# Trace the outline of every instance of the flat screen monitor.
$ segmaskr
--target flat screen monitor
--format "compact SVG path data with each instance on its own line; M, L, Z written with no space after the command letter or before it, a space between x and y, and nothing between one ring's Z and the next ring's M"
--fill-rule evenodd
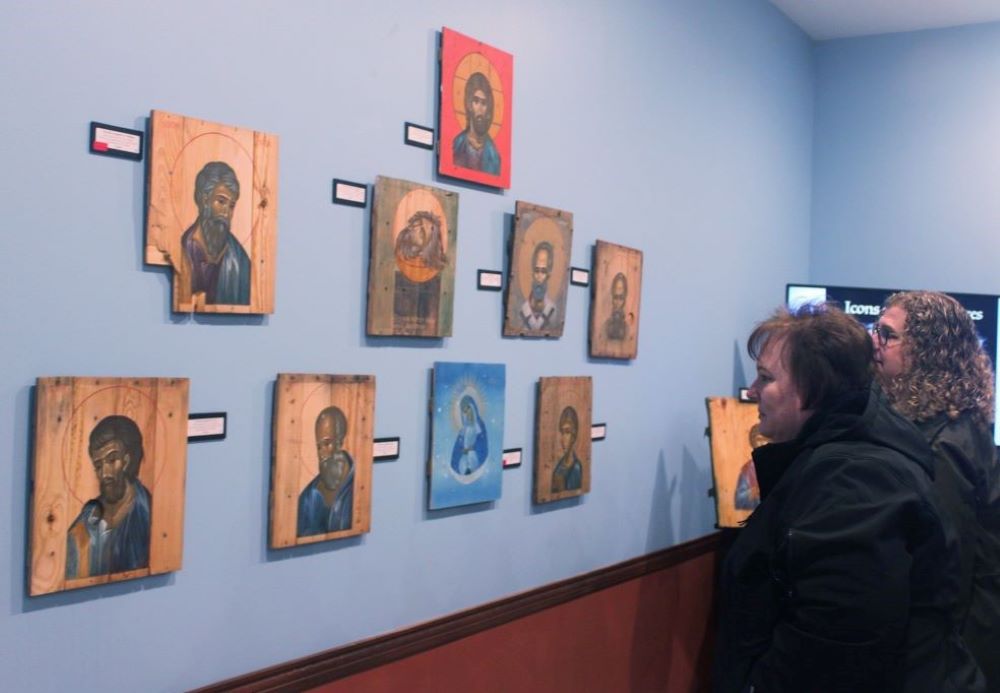
M847 313L855 317L869 330L878 319L882 304L888 296L903 289L887 289L797 284L787 284L786 289L786 304L793 310L805 303L835 302ZM998 332L998 314L1000 310L1000 297L989 295L947 292L968 311L975 324L981 342L992 363L995 372L999 357L997 350L1000 339ZM994 443L1000 447L1000 427L994 425ZM1000 407L995 403L994 421L1000 420ZM1000 383L994 382L995 393Z

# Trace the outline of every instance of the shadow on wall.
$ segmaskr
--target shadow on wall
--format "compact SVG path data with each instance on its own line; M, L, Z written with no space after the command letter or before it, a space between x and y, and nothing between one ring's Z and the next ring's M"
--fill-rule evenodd
M714 527L716 522L714 504L709 492L713 485L710 468L700 468L690 450L685 446L682 451L682 466L679 493L680 541L686 541L707 534L705 527ZM705 452L702 456L709 466L706 441Z
M641 577L638 582L629 666L629 691L669 690L707 691L710 687L710 669L714 651L715 626L714 601L716 566L714 557L702 556ZM699 470L690 452L686 448L682 450L682 470L668 481L666 460L661 450L658 460L648 538L647 554L677 544L677 537L692 538L695 529L704 527L699 518L698 507L711 509L706 492L708 475ZM680 531L675 527L673 509L676 502L679 515Z
M704 528L714 526L716 522L714 504L709 494L712 487L711 470L699 468L694 456L688 448L684 447L681 453L681 472L668 480L666 460L663 451L659 453L653 490L646 546L646 554L707 534ZM675 524L675 504L680 527Z
M737 393L741 387L748 387L751 383L752 379L748 379L747 375L744 369L743 354L743 347L739 341L735 339L734 343L733 384L732 392Z
M709 691L711 664L714 653L715 622L714 597L721 553L708 563L698 560L640 578L630 666L630 690L672 690L674 686L681 685L692 691ZM708 462L705 468L699 466L690 448L682 447L680 472L669 478L665 454L661 449L658 457L647 537L647 554L703 534L705 528L716 523L714 503L708 494L713 486L707 443L702 458ZM744 366L741 343L735 339L733 355L733 393L749 384Z
M659 454L656 470L647 539L646 552L650 553L675 544L677 540L671 509L673 504L673 498L676 492L678 480L676 476L668 483L667 478L665 457L662 449Z

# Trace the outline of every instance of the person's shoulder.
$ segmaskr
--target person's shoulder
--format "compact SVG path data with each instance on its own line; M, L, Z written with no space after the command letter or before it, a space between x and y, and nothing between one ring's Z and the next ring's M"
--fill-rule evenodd
M965 412L956 418L948 420L930 441L935 457L935 463L938 476L956 472L974 486L985 487L991 485L990 479L997 478L1000 484L1000 471L997 466L997 450L993 436L986 426L969 412Z
M929 422L922 422L921 427L936 457L940 458L942 455L959 456L990 463L996 459L996 447L992 432L988 426L970 412L966 411L954 418L943 415Z
M930 487L930 478L921 464L894 448L866 441L838 441L822 445L816 449L802 465L798 465L804 478L815 483L825 482L834 486L887 491L893 488L906 488L923 494Z
M875 510L886 513L883 517L894 517L905 508L913 509L916 517L930 517L929 509L933 506L931 479L918 463L891 449L874 450L867 446L852 446L829 444L817 449L806 459L798 460L791 465L782 484L784 499L782 514L791 518L840 518L851 517L861 522Z
M940 438L950 439L973 440L979 442L992 439L988 427L969 411L964 411L954 418L944 417L945 421L938 434Z

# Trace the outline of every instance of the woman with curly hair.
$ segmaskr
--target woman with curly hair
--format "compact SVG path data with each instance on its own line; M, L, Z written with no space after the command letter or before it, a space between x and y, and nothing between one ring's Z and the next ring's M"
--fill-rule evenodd
M990 427L994 417L994 375L989 359L982 348L971 316L954 298L938 292L914 291L894 293L886 300L883 311L872 332L876 361L882 386L896 409L920 428L934 452L935 490L941 509L952 521L960 546L960 595L957 618L963 637L987 679L989 692L1000 692L1000 471Z

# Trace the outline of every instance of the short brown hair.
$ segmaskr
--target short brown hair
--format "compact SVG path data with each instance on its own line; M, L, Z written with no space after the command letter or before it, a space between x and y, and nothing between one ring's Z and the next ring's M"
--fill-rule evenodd
M823 410L831 407L835 400L852 391L868 390L873 378L873 346L869 334L861 324L831 303L804 304L794 312L782 307L756 326L747 342L748 353L755 361L774 340L783 340L782 353L801 399L803 409Z

